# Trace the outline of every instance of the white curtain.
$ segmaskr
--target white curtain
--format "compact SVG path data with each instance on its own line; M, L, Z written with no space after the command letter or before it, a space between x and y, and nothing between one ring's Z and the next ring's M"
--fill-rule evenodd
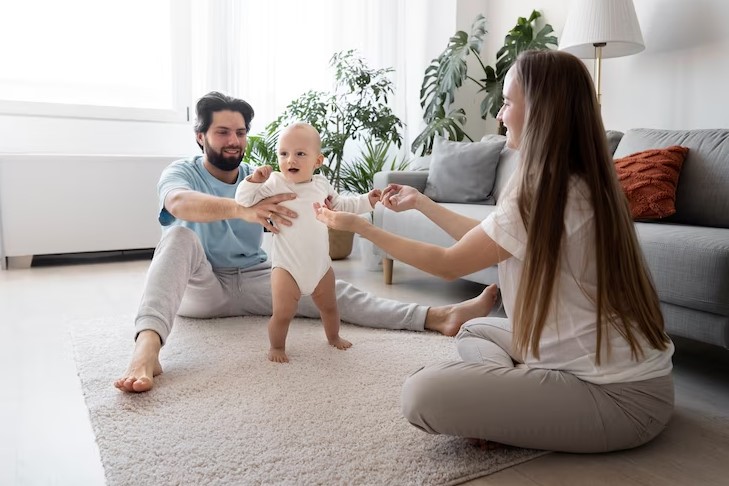
M391 101L394 110L406 125L404 147L419 132L421 113L418 100L423 71L433 54L424 52L428 3L421 0L256 0L194 0L193 5L192 32L194 80L192 94L194 98L214 89L242 98L250 102L256 113L251 131L256 134L280 114L289 102L308 90L331 90L334 74L327 64L335 52L351 49L359 50L371 68L394 68L395 97Z

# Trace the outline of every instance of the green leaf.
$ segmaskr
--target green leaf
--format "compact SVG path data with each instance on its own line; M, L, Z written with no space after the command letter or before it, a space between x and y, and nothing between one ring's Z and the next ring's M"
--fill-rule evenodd
M411 146L411 151L416 154L425 155L431 153L434 138L437 134L451 140L460 141L466 138L470 139L463 129L466 119L465 111L462 109L454 109L447 116L443 115L430 121L422 132L416 137Z
M277 149L278 131L268 131L261 134L253 135L249 136L245 153L243 158L243 162L256 166L267 165L271 165L275 170L279 170Z
M516 60L519 54L526 50L537 49L541 50L548 49L552 46L557 47L557 37L550 35L554 30L548 23L534 36L534 29L537 21L542 15L534 9L529 18L519 17L516 24L505 37L504 45L497 52L497 60L495 64L495 69L490 67L486 68L486 77L482 80L484 96L480 106L481 118L485 119L489 116L496 117L503 103L503 85L506 74Z
M469 55L473 54L478 58L483 42L483 38L487 32L485 28L486 19L479 14L473 22L470 35L463 31L457 31L450 39L444 51L426 68L420 92L420 102L425 112L424 119L428 122L434 118L441 107L453 102L456 90L462 86L468 75L467 59Z
M364 141L364 148L359 156L354 159L351 163L343 165L341 173L341 179L342 189L351 192L361 194L367 193L373 189L373 179L375 173L387 170L403 170L407 168L409 164L409 159L398 160L396 156L390 158L389 154L393 143L369 138Z

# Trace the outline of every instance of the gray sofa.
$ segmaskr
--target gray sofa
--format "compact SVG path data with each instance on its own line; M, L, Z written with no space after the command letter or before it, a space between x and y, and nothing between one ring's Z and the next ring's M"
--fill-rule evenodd
M676 195L676 214L661 220L635 223L637 233L660 298L667 330L670 334L729 348L729 130L686 130L632 129L624 133L608 132L615 159L640 151L677 145L689 147L689 152L680 174ZM450 247L453 239L415 210L396 214L378 205L374 213L374 224L402 236ZM411 185L425 192L429 171L422 170L405 172L385 172L375 175L375 187L382 188L391 182ZM517 164L517 154L505 147L500 153L492 196L497 202L501 191ZM446 207L479 220L486 218L495 207L489 204L441 203ZM463 278L485 284L498 283L496 268L491 267ZM382 256L386 283L392 283L394 271L392 258L376 248ZM499 136L489 135L485 140L498 140Z

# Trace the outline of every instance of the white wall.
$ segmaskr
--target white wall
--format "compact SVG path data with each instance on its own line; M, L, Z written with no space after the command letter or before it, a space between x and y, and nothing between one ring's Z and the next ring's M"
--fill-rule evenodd
M722 0L634 0L647 49L634 56L604 60L603 65L603 114L607 128L624 130L632 127L681 128L729 127L729 17L729 2ZM54 118L4 115L0 114L0 152L165 155L198 152L190 124ZM420 61L408 66L407 81L413 85L408 103L408 115L412 118L419 107L417 98L422 80L422 73L429 61L443 50L450 35L459 29L469 31L472 20L479 13L486 15L488 32L482 54L487 63L493 64L496 51L503 43L504 36L520 16L526 16L535 8L543 13L543 20L553 26L559 37L571 2L563 0L427 0L429 9L423 24L426 28L408 31L415 39L426 39L421 48L412 47L412 55ZM457 104L465 107L469 115L468 132L475 137L487 132L495 132L494 120L481 121L478 114L481 96L470 86L460 92ZM411 121L410 132L418 133L414 126Z
M192 124L84 119L10 115L0 115L0 153L112 154L117 155L169 155L173 154L198 153L199 149L195 143Z
M606 128L622 130L639 127L677 129L710 128L729 128L729 59L729 2L723 0L633 0L646 46L644 52L628 57L607 59L603 61L602 84L602 110ZM487 36L482 55L489 64L493 64L496 51L503 43L504 36L520 16L528 16L535 8L543 13L542 21L551 24L559 39L571 1L559 0L489 0L484 13L487 19ZM496 124L491 118L484 126L484 132L495 132ZM585 60L587 66L592 70L592 60Z

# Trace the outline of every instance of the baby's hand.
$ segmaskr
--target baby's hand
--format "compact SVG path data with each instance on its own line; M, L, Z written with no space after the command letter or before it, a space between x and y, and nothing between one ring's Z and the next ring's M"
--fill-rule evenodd
M247 177L249 182L258 183L262 183L266 181L270 176L273 170L273 168L269 165L262 165L264 166L257 167L253 174Z
M374 189L368 193L368 196L370 204L374 209L375 204L380 200L382 193L382 191L378 189Z

